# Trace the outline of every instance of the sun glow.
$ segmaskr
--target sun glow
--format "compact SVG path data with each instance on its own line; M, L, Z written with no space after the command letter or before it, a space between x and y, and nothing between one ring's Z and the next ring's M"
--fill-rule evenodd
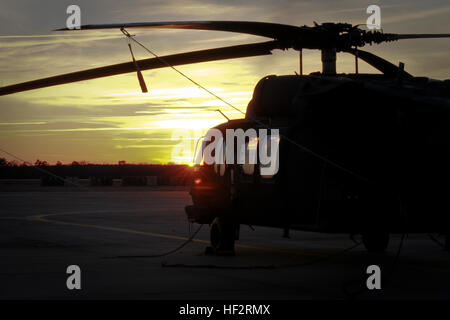
M226 121L227 120L221 119L214 119L216 118L206 119L195 118L191 119L175 119L163 120L152 122L152 125L160 128L164 128L169 129L167 128L180 129L207 129L215 126Z

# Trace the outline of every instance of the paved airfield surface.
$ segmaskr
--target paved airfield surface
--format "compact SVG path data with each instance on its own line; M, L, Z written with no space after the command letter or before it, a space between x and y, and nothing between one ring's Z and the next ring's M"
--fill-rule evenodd
M387 255L367 254L361 245L343 253L342 251L354 245L347 235L328 235L294 231L289 239L282 238L282 230L258 227L253 231L247 226L241 226L241 238L236 249L236 256L211 256L203 254L209 238L209 226L203 226L194 241L175 253L164 257L136 257L164 253L176 248L188 238L189 230L183 207L192 202L186 190L171 191L147 188L131 188L68 190L61 187L28 191L0 192L0 299L213 299L388 299L393 298L450 299L450 252L445 252L426 235L409 235L405 241L395 271L391 272L401 236L392 237ZM360 290L366 284L366 269L371 263L381 266L381 290ZM77 265L81 267L82 289L69 291L66 286L66 268L70 265ZM193 225L193 232L199 226Z

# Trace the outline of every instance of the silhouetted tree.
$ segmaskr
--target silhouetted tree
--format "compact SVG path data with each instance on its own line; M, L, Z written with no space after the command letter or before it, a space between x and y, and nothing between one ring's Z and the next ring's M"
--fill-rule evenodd
M8 162L8 166L13 167L18 167L19 165L17 161L15 160L10 161Z
M48 162L44 160L45 161L40 161L42 160L37 159L34 164L34 166L40 167L43 166L45 167L50 165L49 164Z

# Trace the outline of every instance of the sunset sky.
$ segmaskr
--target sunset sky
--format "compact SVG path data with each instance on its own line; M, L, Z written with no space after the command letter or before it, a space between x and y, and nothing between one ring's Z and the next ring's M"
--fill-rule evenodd
M0 148L31 162L39 159L54 162L86 161L100 163L116 163L120 160L136 163L148 163L189 162L195 140L208 128L225 120L216 110L220 108L229 118L239 118L244 116L201 90L169 68L143 71L150 93L141 93L135 73L42 89L0 97ZM411 33L450 33L450 2L446 1L301 1L255 1L147 0L118 1L114 0L44 0L38 1L0 0L0 86L111 64L131 61L124 35L118 30L70 32L50 32L54 29L65 27L67 5L74 4L80 5L82 24L191 20L237 20L270 22L300 25L327 22L365 23L367 5L378 4L381 8L381 22L384 32ZM244 112L258 80L268 74L292 74L298 70L298 53L291 50L287 52L275 51L273 55L180 66L180 70ZM364 48L395 63L404 62L406 70L412 74L439 79L450 78L450 39L405 40L405 41ZM248 35L211 31L160 30L133 29L138 39L159 55L264 41L269 39ZM304 50L304 73L321 70L319 52ZM353 72L353 57L338 54L338 72ZM181 133L186 133L186 153L173 159L172 151ZM134 46L135 58L142 59L150 57L143 49ZM360 72L374 71L371 67L360 65ZM13 158L0 152L0 157Z

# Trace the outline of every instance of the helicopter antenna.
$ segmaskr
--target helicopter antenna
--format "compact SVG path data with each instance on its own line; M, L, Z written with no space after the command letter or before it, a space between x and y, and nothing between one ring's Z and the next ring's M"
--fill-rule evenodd
M300 71L300 75L303 75L303 63L302 50L300 47L299 52L299 61Z
M218 112L225 118L229 121L231 120L219 109L215 110Z

